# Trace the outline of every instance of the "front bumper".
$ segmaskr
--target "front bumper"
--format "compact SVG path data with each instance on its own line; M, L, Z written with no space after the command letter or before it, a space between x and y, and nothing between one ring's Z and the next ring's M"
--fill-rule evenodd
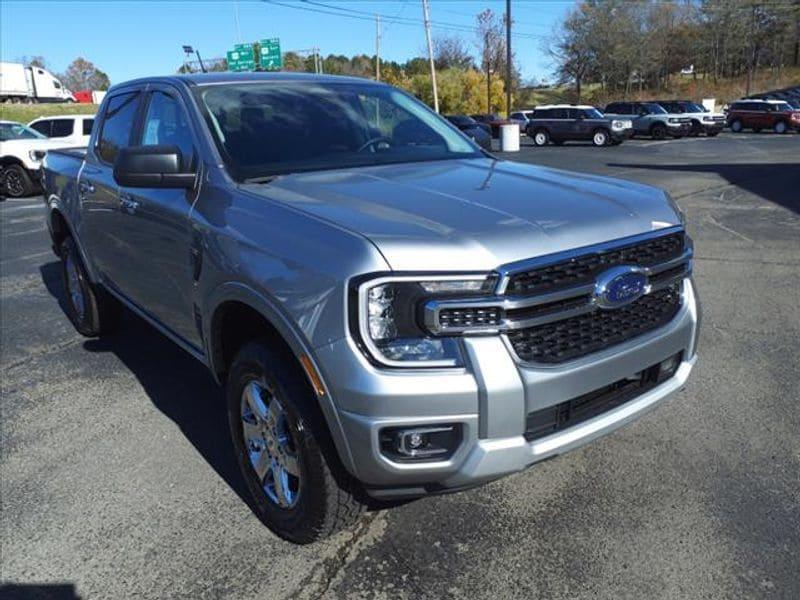
M611 129L610 132L611 139L616 142L626 141L632 137L634 132L633 128L627 128L625 129L617 130Z
M701 126L703 130L706 134L710 133L715 134L720 132L724 129L725 125L725 121L723 120L721 121L716 121L712 122L702 121Z
M671 123L667 123L667 130L668 134L674 137L684 137L688 135L691 131L691 123L679 123L675 124Z
M690 279L684 280L682 308L668 325L617 346L556 366L519 364L501 336L464 338L467 365L464 369L400 371L381 370L370 364L350 339L343 339L316 350L317 359L335 404L340 435L337 445L345 465L375 498L412 497L467 488L504 476L568 451L604 435L641 416L681 389L695 364L700 307ZM586 394L662 361L680 352L683 360L672 377L606 412L555 433L529 441L524 437L527 415ZM380 450L380 433L384 428L425 426L458 423L462 432L461 443L449 459L433 462L400 462L389 458Z

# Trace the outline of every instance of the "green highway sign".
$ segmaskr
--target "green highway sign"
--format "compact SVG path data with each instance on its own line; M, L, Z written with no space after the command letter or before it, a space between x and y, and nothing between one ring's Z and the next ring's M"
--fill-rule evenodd
M280 40L277 38L272 38L270 39L262 39L260 42L260 68L266 70L276 70L282 68L282 59L280 45Z
M234 71L254 71L256 67L255 54L252 46L243 46L232 51L227 51L227 61L229 70Z

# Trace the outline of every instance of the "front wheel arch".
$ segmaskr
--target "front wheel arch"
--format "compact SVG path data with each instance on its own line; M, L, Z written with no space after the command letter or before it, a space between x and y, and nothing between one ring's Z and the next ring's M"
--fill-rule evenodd
M218 288L212 296L212 316L204 321L204 336L209 366L216 381L225 385L230 366L239 348L249 342L264 336L291 356L314 392L317 402L342 464L351 475L358 477L356 466L329 387L325 382L324 375L303 337L292 327L291 323L275 304L248 286L235 282L230 282ZM247 328L247 335L234 334L226 339L229 347L225 348L226 338L222 335L226 326L237 322Z

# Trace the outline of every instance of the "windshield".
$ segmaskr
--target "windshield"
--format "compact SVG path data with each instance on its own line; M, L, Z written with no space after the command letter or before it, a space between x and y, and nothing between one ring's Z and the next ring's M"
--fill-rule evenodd
M644 105L647 109L650 114L667 114L666 110L658 104L652 103L648 103Z
M19 123L0 123L0 141L6 141L18 139L44 139L47 137L37 131Z
M778 111L791 111L792 107L786 102L776 102L771 104L775 107L771 110Z
M254 180L293 172L484 156L479 148L420 102L393 87L364 83L302 83L281 81L217 85L198 88L198 94L217 145L233 177L239 181Z
M687 107L690 113L691 112L711 112L703 106L699 104L689 102L691 103L687 103Z
M593 119L601 119L605 117L598 109L594 108L584 109L584 111L586 118Z

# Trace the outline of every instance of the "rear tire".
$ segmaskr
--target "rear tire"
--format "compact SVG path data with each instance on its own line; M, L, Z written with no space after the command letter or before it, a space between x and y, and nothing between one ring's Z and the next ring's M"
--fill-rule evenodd
M94 337L108 333L114 329L118 323L122 310L121 305L104 290L92 284L88 277L76 245L71 237L67 237L62 243L60 249L63 285L66 294L67 314L77 331L86 337Z
M544 129L538 129L534 132L533 139L535 146L545 146L549 141L550 137L548 132Z
M313 391L293 357L274 350L265 339L244 345L236 356L231 367L226 390L229 425L237 461L252 497L254 510L263 523L277 535L294 543L307 544L326 537L357 522L365 508L360 487L340 463Z
M5 167L3 173L3 185L6 193L9 197L18 198L34 195L35 187L34 183L26 169L20 165L14 164Z
M741 120L737 119L733 121L732 121L730 125L730 129L735 133L739 133L742 132L743 128L743 124Z

